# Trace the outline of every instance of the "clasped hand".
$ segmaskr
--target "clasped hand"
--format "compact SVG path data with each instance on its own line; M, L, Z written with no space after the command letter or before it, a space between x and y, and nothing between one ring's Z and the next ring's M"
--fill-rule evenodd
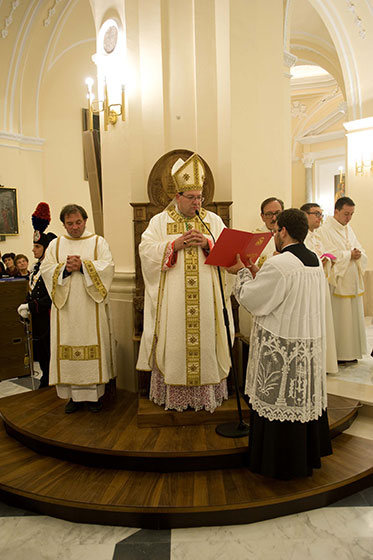
M357 259L361 258L361 251L359 249L355 248L351 251L351 259L354 260L359 260Z
M184 248L196 246L199 246L203 249L208 249L209 245L208 240L203 234L196 230L193 229L186 232L179 237L175 240L174 247L175 251L178 251Z
M81 269L82 263L79 255L69 255L67 256L66 265L66 270L69 272L79 271Z

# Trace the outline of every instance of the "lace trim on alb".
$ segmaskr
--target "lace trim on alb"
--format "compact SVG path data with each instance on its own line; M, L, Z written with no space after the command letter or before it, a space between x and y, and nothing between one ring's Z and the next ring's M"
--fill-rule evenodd
M307 422L319 418L327 406L326 379L324 365L324 348L322 338L312 339L287 339L277 336L255 323L251 334L250 353L245 392L249 395L251 404L258 414L270 420Z

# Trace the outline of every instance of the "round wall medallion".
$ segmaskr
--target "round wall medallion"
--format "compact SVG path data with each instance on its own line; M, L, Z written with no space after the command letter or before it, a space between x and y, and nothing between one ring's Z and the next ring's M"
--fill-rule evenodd
M118 30L117 26L113 25L110 25L105 32L103 39L103 45L104 51L108 54L112 53L114 50L117 44L118 36Z

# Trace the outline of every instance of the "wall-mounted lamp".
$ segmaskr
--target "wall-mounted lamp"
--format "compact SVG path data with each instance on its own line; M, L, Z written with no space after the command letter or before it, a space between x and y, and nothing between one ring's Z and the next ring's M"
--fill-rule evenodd
M363 157L362 155L360 159L355 161L355 175L358 176L358 175L363 176L369 174L373 175L373 153L372 155L368 157Z
M361 119L344 123L344 126L347 131L348 147L348 158L355 170L355 176L362 176L373 175L373 116Z
M104 130L107 131L109 123L115 125L120 115L125 122L125 87L122 83L121 90L121 103L113 104L109 104L107 84L106 79L104 82L104 100L94 100L94 96L92 92L92 87L94 82L92 78L87 78L85 82L87 86L88 112L89 117L88 122L89 126L89 130L93 130L93 114L103 112L104 120Z

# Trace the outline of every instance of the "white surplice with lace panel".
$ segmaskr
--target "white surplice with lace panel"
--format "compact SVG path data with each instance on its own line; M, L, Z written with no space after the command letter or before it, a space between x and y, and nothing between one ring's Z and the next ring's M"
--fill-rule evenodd
M327 405L325 365L325 281L322 267L305 267L301 261L289 252L268 259L254 281L248 269L244 269L238 273L235 292L238 302L254 315L254 320L250 344L250 354L247 373L245 391L249 396L253 408L260 415L270 420L307 422L319 418Z

